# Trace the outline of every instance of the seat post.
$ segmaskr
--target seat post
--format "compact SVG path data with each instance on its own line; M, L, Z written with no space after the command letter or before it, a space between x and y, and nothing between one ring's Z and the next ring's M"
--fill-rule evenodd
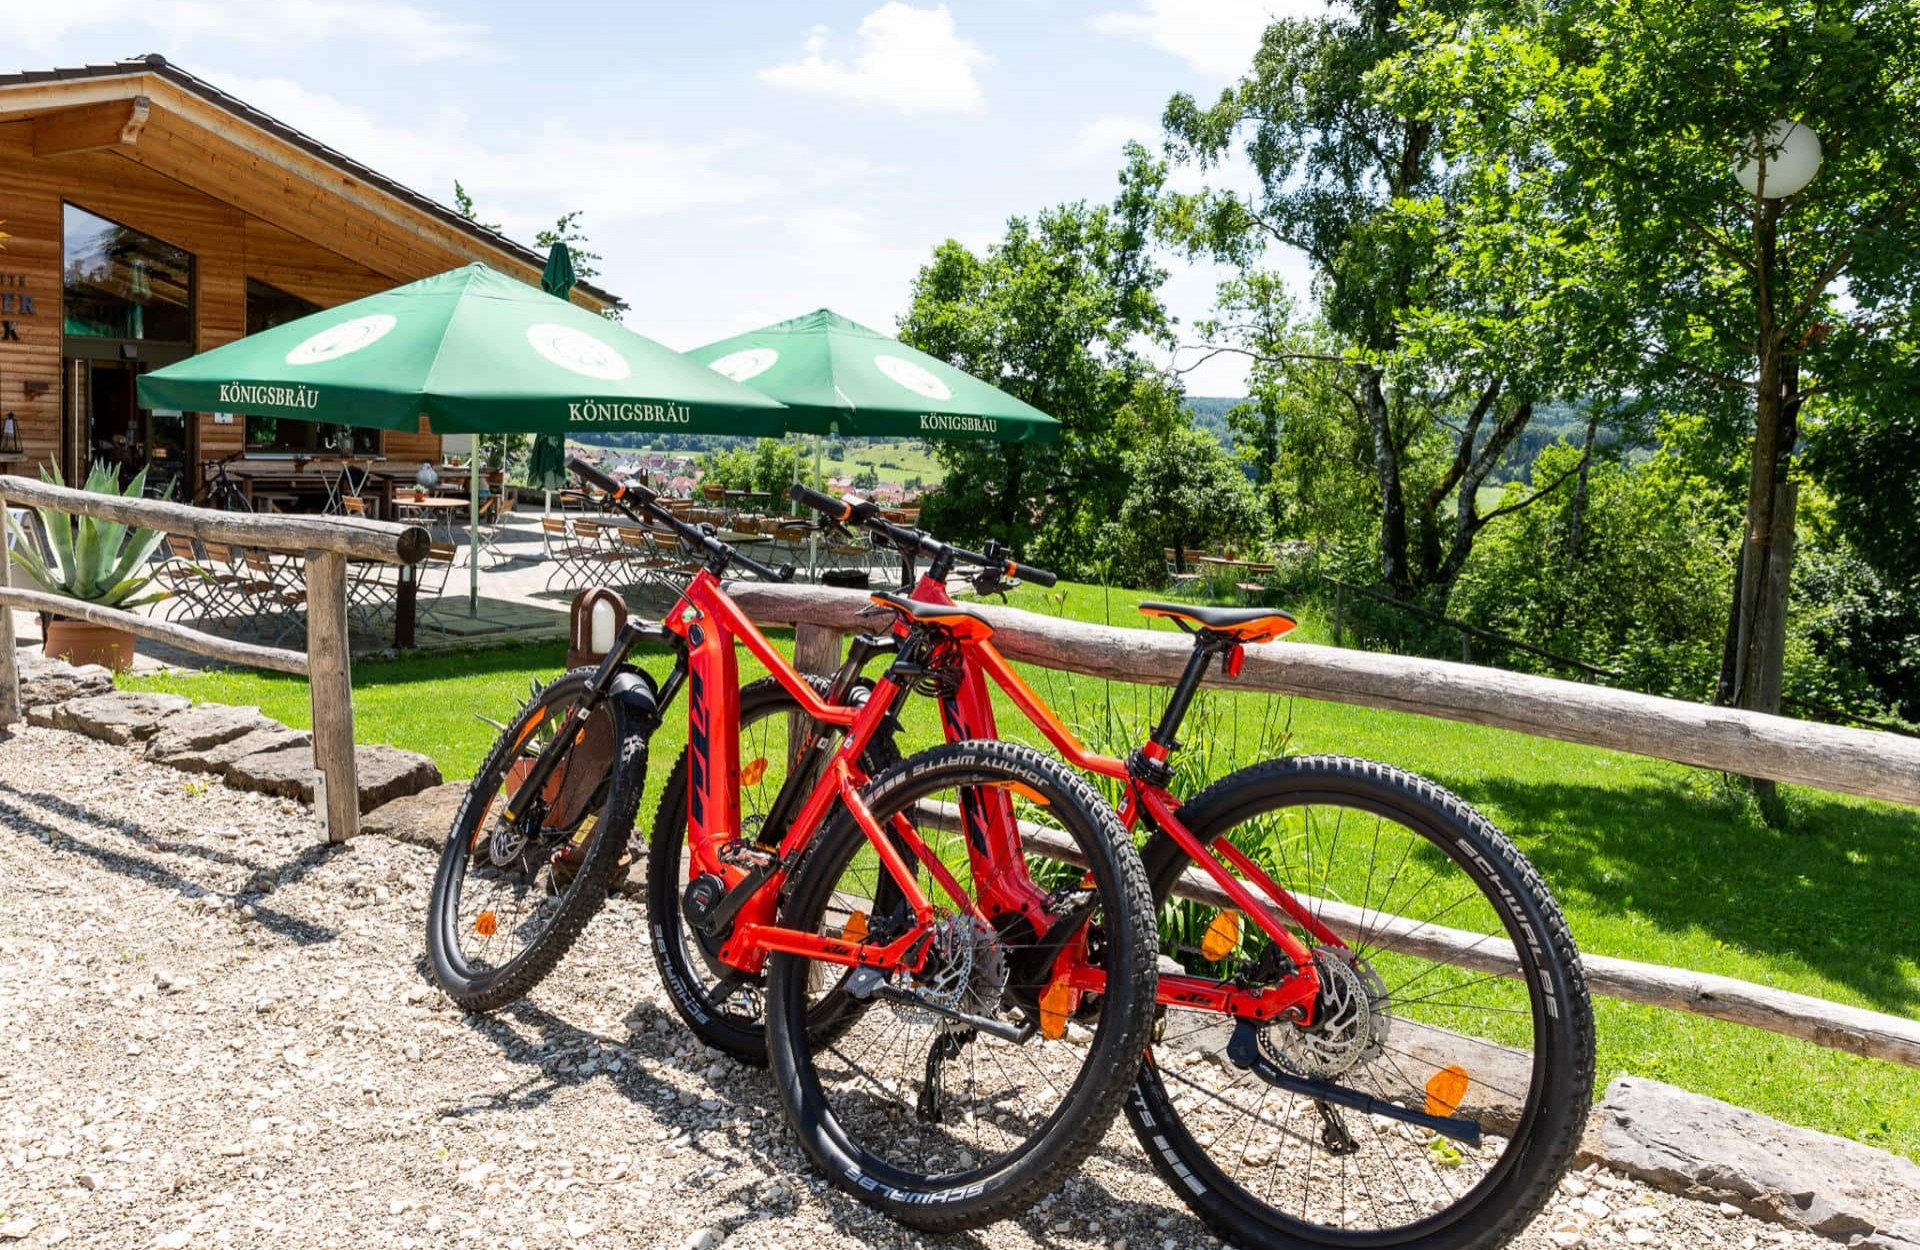
M1204 633L1196 633L1192 650L1183 672L1149 740L1169 753L1178 746L1176 735L1193 699L1199 688L1215 649Z

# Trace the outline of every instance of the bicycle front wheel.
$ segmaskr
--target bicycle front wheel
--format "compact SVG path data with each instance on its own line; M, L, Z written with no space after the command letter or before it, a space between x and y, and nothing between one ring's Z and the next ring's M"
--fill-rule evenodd
M1153 916L1142 865L1110 807L1061 763L1011 743L971 741L941 746L910 758L873 781L862 797L884 830L902 818L915 835L892 840L936 916L921 971L884 976L780 954L770 961L767 1007L769 1053L783 1107L814 1165L835 1184L910 1225L941 1231L973 1227L1026 1208L1082 1160L1112 1121L1141 1060L1152 1019L1155 969ZM847 812L817 838L796 874L781 920L786 927L843 941L879 944L911 934L915 921L900 886ZM1052 945L1018 908L997 909L1008 893L974 877L965 827L999 802L998 789L1010 799L1026 837L1025 863L992 865L997 880L1028 878ZM1076 996L1054 981L1060 943L1105 973L1105 994Z
M1126 1109L1156 1171L1221 1238L1255 1250L1323 1246L1476 1250L1503 1245L1541 1210L1571 1158L1588 1114L1595 1060L1591 1001L1565 919L1530 864L1492 824L1458 797L1416 776L1366 760L1308 755L1262 762L1214 783L1180 809L1180 818L1203 844L1225 838L1339 940L1317 944L1304 925L1286 921L1311 953L1322 983L1311 1024L1248 1021L1179 1008L1168 1010ZM1190 974L1259 987L1292 970L1277 943L1233 909L1211 877L1188 874L1183 898L1168 897L1190 862L1163 834L1144 852L1162 911L1163 949Z
M569 712L586 694L595 669L579 667L538 690L502 734L476 774L444 844L430 902L427 935L430 966L435 980L452 1001L471 1011L490 1011L524 996L558 964L621 877L645 773L645 735L630 731L615 700L601 703L569 746L546 787L542 827L531 836L503 819L528 774Z

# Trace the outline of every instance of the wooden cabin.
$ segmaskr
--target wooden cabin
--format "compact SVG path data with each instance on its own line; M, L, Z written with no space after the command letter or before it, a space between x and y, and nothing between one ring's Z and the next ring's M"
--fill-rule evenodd
M476 261L537 284L545 257L350 159L153 55L113 64L0 75L0 472L31 474L55 464L74 482L100 461L130 473L151 464L150 480L179 482L181 497L197 490L210 463L239 452L260 470L344 454L382 459L398 471L441 456L434 434L351 430L286 419L142 409L133 382L141 373L307 313ZM582 282L572 298L597 311L616 301L607 292Z

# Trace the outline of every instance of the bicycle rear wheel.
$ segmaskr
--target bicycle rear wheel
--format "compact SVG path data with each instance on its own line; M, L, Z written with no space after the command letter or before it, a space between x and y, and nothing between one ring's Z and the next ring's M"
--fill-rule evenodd
M1158 1173L1220 1237L1257 1250L1319 1246L1479 1250L1504 1244L1541 1210L1572 1156L1588 1114L1595 1060L1592 1013L1584 976L1564 919L1533 868L1498 830L1463 801L1419 777L1369 761L1335 757L1294 757L1263 762L1216 782L1180 809L1180 818L1200 841L1229 840L1345 943L1315 945L1302 926L1290 925L1312 950L1322 983L1313 1024L1238 1022L1225 1015L1170 1008L1127 1105L1130 1120ZM1162 911L1163 946L1194 975L1271 985L1286 970L1280 949L1225 901L1209 878L1188 877L1212 897L1169 901L1173 886L1190 862L1163 833L1144 852Z
M1111 810L1075 773L1026 747L975 740L941 746L910 758L873 781L863 797L883 829L902 816L922 844L893 839L936 915L924 968L886 978L792 955L773 956L767 986L768 1047L783 1107L806 1152L832 1182L906 1223L936 1231L973 1227L1025 1208L1079 1163L1107 1129L1141 1060L1152 1017L1155 968L1151 904L1139 858ZM883 943L913 932L913 917L896 882L848 813L819 836L797 872L782 915L783 926L844 941ZM1014 908L994 914L985 883L974 879L962 826L995 788L1008 792L1028 834L1026 874L1042 892L1051 934L1085 936L1085 958L1105 971L1107 993L1078 1000L1051 988L1058 950L1035 940L1032 921Z

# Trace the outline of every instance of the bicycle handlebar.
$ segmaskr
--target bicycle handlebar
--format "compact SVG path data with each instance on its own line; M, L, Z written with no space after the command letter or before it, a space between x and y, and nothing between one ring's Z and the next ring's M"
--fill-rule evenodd
M790 499L822 513L839 522L862 525L887 540L898 549L937 557L944 552L958 560L1002 575L1023 578L1043 587L1051 587L1057 583L1057 574L1009 559L991 542L987 553L975 552L942 542L924 531L892 523L880 516L878 504L852 497L838 498L794 482L788 493Z
M636 500L639 511L671 530L683 541L706 552L710 561L717 561L721 568L734 562L768 581L790 581L794 573L794 566L789 563L776 569L742 553L705 530L682 521L660 505L658 494L641 483L619 480L579 457L569 457L567 467L581 480L606 492L610 501L633 516L634 506L626 502L630 498Z
M843 500L795 482L789 488L788 495L790 499L826 515L832 519L844 522L855 518L855 501Z

